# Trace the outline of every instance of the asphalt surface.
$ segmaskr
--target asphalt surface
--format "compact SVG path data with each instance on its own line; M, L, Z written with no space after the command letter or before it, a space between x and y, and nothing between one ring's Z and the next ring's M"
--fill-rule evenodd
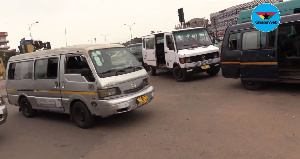
M209 77L204 73L187 82L181 83L176 82L170 73L158 73L158 76L151 77L150 82L155 88L155 98L150 104L131 112L97 120L96 126L89 129L80 129L71 122L68 115L42 112L37 117L29 119L24 117L15 106L8 105L9 116L6 124L0 126L0 150L1 158L10 159L24 158L29 159L41 158L45 159L62 158L85 158L92 159L96 158L123 159L149 159L168 158L173 159L177 158L192 159L200 158L215 159L261 159L265 158L284 159L300 159L300 84L281 84L277 83L268 85L266 89L257 91L245 91L239 80L225 79L220 74L214 77ZM1 92L5 93L5 81L0 81Z

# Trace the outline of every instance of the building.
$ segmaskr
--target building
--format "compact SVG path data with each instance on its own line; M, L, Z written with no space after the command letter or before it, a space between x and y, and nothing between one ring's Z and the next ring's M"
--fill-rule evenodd
M8 50L10 48L8 44L9 42L7 38L8 34L7 32L0 32L0 50Z
M209 25L209 20L204 18L194 18L190 20L185 23L185 26L183 26L180 24L176 25L175 28L176 29L180 29L190 27L192 28L197 27L208 27Z
M238 20L238 16L241 11L250 9L254 8L259 5L263 3L272 3L272 4L281 2L284 0L253 0L253 1L246 3L234 6L231 7L212 14L210 16L211 25L209 29L210 30L219 36L223 36L227 27L233 25L237 24Z

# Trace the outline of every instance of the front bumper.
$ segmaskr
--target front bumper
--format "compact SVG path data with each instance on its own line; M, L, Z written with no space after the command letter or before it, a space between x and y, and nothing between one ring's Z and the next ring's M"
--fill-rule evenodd
M202 69L201 66L204 66L209 65L211 69L216 68L221 66L220 62L220 58L215 58L213 59L205 60L196 62L188 63L185 64L186 68L186 72L189 73L198 73L203 72L207 70L209 69Z
M8 115L7 109L5 105L1 105L0 108L0 125L5 123L7 118L7 113Z
M145 105L149 103L153 100L154 96L154 88L153 86L149 86L149 87L141 91L134 94L116 99L106 100L101 100L97 101L97 107L93 107L98 110L96 110L94 115L103 117L107 117L115 114L119 114L121 113L128 112L135 109ZM137 100L138 97L142 96L145 95L148 97L149 101L146 103L142 105L138 105Z

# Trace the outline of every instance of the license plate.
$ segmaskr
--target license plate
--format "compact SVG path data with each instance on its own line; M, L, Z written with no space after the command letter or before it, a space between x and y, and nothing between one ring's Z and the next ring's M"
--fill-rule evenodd
M201 66L202 69L209 69L211 67L208 65L204 65L206 66Z
M149 100L147 96L145 95L138 97L137 100L140 106L141 105L147 103Z

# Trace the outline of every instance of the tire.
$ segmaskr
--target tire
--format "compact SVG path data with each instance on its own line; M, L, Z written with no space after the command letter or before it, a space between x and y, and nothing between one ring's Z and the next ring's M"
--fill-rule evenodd
M155 76L156 74L156 68L154 68L150 66L149 66L148 70L149 68L149 72L151 76Z
M253 81L241 80L241 82L246 90L257 90L261 89L263 85L262 82L258 82L254 81L256 82Z
M179 67L181 66L176 66L173 70L173 77L179 82L185 82L187 79L187 74L185 70L184 72L184 70Z
M142 65L147 72L149 69L147 65L143 62L142 61Z
M220 70L220 67L215 67L213 68L212 68L206 71L207 74L211 76L214 76L218 74Z
M94 116L92 116L89 110L83 102L76 102L73 106L72 110L71 111L72 118L77 126L84 129L91 127L94 123Z
M20 100L19 104L22 112L24 116L28 118L32 118L32 117L36 116L37 112L37 110L33 109L32 108L31 104L26 97L22 97Z

